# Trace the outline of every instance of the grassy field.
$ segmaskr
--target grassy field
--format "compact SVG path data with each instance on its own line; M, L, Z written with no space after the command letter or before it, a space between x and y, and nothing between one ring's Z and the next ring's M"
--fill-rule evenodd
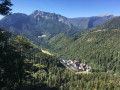
M86 71L83 71L79 72L75 72L75 74L90 74L91 72Z
M41 50L42 52L49 55L54 55L49 52L44 50Z

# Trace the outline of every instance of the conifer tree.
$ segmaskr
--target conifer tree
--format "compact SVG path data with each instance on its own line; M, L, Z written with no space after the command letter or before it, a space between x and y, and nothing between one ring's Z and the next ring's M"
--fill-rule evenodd
M11 0L0 0L0 14L3 15L8 15L12 13L9 11L13 10L10 8L13 4L9 1Z

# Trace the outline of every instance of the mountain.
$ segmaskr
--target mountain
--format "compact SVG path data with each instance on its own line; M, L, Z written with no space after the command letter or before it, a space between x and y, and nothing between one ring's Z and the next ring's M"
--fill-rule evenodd
M20 33L22 34L30 40L34 42L35 44L40 45L45 43L43 42L45 42L56 35L60 33L63 33L69 35L73 35L80 31L81 30L88 28L89 28L102 24L107 21L112 19L117 16L111 15L99 16L84 18L67 18L63 16L54 13L50 13L36 10L37 11L35 11L29 15L28 15L21 13L15 13L0 20L0 26L4 28L17 35Z
M113 73L95 72L90 72L87 74L80 72L73 72L68 69L60 62L59 58L42 53L40 49L36 47L25 38L21 35L20 35L16 37L11 40L11 38L6 38L5 34L0 32L0 72L3 72L1 73L0 74L0 90L6 89L9 90L20 90L18 89L25 90L83 90L81 89L87 90L91 89L92 90L96 89L105 90L119 90L120 86L119 85L120 78L114 75L111 74ZM63 41L66 42L67 40L68 37L69 39L68 41L74 40L67 35L63 34L59 34L59 37L61 38L56 38L58 41L58 39L67 38ZM114 70L118 69L119 65L119 60L115 59L112 61L114 62L109 65L112 67L114 66L115 63L116 67L115 66ZM22 85L19 85L21 76L25 76L23 77L22 78ZM116 60L117 61L117 65L115 61Z
M83 31L81 31L75 34L74 36L77 38L81 37L82 35L87 33L94 32L94 31L98 32L104 30L102 31L107 30L114 30L112 29L116 30L120 30L120 17L115 17L117 18L113 18L113 19L108 21L103 24L99 25L95 27L90 28Z
M4 34L0 32L0 71L3 73L0 73L0 90L5 90L3 89L10 90L55 90L83 90L81 89L87 90L91 89L92 90L96 89L105 90L110 90L114 89L115 90L119 90L120 86L119 85L120 78L110 74L106 73L90 72L87 74L81 74L74 72L71 71L63 66L59 59L54 56L52 56L42 53L41 50L36 47L35 47L32 45L31 44L29 48L28 45L31 43L21 35L17 36L18 37L13 38L11 43L9 42L10 38L4 38L5 36L1 34ZM20 79L19 79L21 75L25 77L22 77L22 85L19 85L20 81ZM65 35L61 33L60 37ZM24 68L19 68L22 67Z
M85 34L81 37L76 40L73 40L75 39L71 37L73 39L69 39L70 37L67 39L63 37L66 37L66 35L62 36L63 38L61 39L60 40L61 36L59 35L55 36L55 39L53 36L52 40L51 38L48 44L49 47L48 48L53 51L57 55L60 57L68 60L69 59L75 60L80 60L85 63L90 64L88 65L92 66L93 71L99 71L106 72L108 71L113 72L119 74L120 74L119 70L120 66L120 65L117 64L120 62L119 56L120 48L119 46L120 42L119 37L120 39L120 31L118 30L114 30L108 31L110 30L107 30L103 31L97 31L86 34ZM62 44L62 49L61 47Z
M46 40L47 40L55 35L59 33L63 33L71 35L75 34L78 30L78 29L68 22L66 17L53 13L51 13L35 10L32 14L28 15L20 13L16 13L6 17L0 20L0 26L6 29L7 29L15 34L19 34L20 33L24 35L26 37L32 41L33 41L37 44L39 44Z
M118 63L120 62L119 55L120 57L120 38L120 27L119 23L120 21L120 17L117 17L110 21L106 22L106 23L95 27L87 30L80 36L79 37L79 33L77 38L76 39L76 35L73 37L68 36L64 34L63 36L62 34L62 39L60 34L58 35L57 35L51 39L49 41L47 44L49 46L48 49L54 52L55 52L55 54L62 58L66 59L70 59L74 60L75 59L80 60L85 63L86 63L91 66L92 66L92 71L102 72L106 72L115 73L118 75L120 75L120 74L119 70L120 66ZM68 39L65 38L67 37ZM62 49L61 47L62 44Z
M72 58L77 59L80 57L81 61L87 63L92 67L92 71L87 74L81 72L79 73L73 72L63 66L64 65L60 62L59 58L42 53L40 49L36 47L20 34L20 35L11 39L10 37L6 38L6 37L3 32L7 31L2 28L0 28L0 40L0 89L17 90L21 89L22 90L90 90L98 90L96 89L103 90L119 90L120 86L119 84L120 78L114 75L113 76L113 72L119 74L120 62L119 55L120 31L116 30L106 30L94 32L89 33L82 36L80 37L82 38L77 39L68 35L60 33L51 39L50 40L47 44L55 50L57 50L60 55L61 53L61 57L72 59ZM98 71L107 71L107 73L101 72ZM20 81L22 82L20 85Z
M120 29L120 17L117 17L103 24L96 27L91 28L85 31L91 32L90 31L102 30L106 29L109 30L116 29Z
M100 16L86 17L72 18L67 19L75 26L77 26L80 30L84 30L89 28L94 27L98 25L100 25L118 16L115 15L100 15Z
M30 16L35 18L37 22L38 21L39 22L41 18L41 17L47 19L51 19L56 20L65 24L70 25L70 23L68 22L66 17L53 13L51 13L35 10L37 11L35 11L31 14L30 15Z

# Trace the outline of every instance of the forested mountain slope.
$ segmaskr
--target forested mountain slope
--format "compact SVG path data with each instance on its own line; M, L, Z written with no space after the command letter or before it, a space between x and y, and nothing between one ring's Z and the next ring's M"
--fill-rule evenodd
M77 38L78 38L87 33L94 32L95 31L99 31L104 30L102 31L107 30L114 30L112 29L116 30L114 29L119 30L120 28L120 17L115 17L117 18L114 18L111 20L105 23L92 28L87 29L83 31L81 31L75 34L74 36Z
M74 42L71 40L69 38L67 42L62 41L58 40L60 41L53 42L51 41L55 41L53 37L52 40L49 41L52 43L57 43L55 44L51 44L49 48L51 47L55 47L54 48L53 50L61 57L65 59L74 59L81 60L83 62L88 64L92 66L92 68L96 71L112 71L118 73L120 73L119 71L120 65L118 63L120 62L119 57L119 52L120 52L119 48L120 40L119 41L120 35L120 31L118 30L113 30L109 31L105 30L106 31L97 31L89 33L84 35L80 38L74 41ZM59 42L65 43L65 48L63 44L62 46L64 47L60 49L62 50L58 50L60 46ZM68 42L72 42L70 43L66 43ZM63 37L62 40L64 40ZM58 36L59 38L59 35Z
M53 88L51 87L50 87L45 84L47 79L50 72L55 72L53 71L56 67L57 70L62 69L60 70L64 70L64 67L60 62L55 56L50 56L42 53L40 49L36 47L24 37L21 35L16 36L12 37L7 35L5 32L0 32L0 88L1 90L5 88L7 89L18 90L16 89L25 90L34 90L31 88L38 89L43 89L48 90ZM55 89L55 88L53 89L58 90L57 88ZM39 86L38 84L39 82ZM1 31L1 28L0 30Z
M24 35L26 37L32 41L34 41L34 43L39 44L40 44L45 41L57 34L62 33L64 33L70 35L74 35L78 30L77 28L72 25L68 22L66 17L53 13L44 12L36 10L32 14L28 15L20 13L16 13L12 15L6 17L0 20L0 26L5 28L6 29L7 29L15 34L19 35L18 34L20 33Z
M0 89L6 89L19 90L17 89L24 90L40 90L38 89L45 90L64 90L83 89L94 89L109 90L114 89L116 90L120 88L119 82L120 80L119 78L115 76L111 76L111 74L105 73L100 73L80 74L76 74L67 69L60 63L59 59L54 56L50 56L42 53L38 48L33 46L28 40L21 35L18 36L11 40L8 36L7 38L5 34L0 32L0 77ZM60 37L62 36L64 35L60 35ZM12 41L11 43L9 42Z
M116 29L120 29L120 17L117 17L103 24L89 29L85 30L85 32L90 32L98 30L105 30L103 29L109 30Z
M119 56L120 55L119 52L120 52L119 48L120 40L119 41L120 35L120 28L119 30L120 24L119 26L120 18L118 17L110 21L109 21L102 25L86 30L83 34L79 33L73 37L71 37L72 39L73 40L67 39L67 41L64 41L64 37L66 37L66 35L65 34L61 40L55 40L55 38L52 38L49 42L51 43L48 43L49 49L54 51L57 55L65 59L75 59L80 60L85 63L90 64L88 65L92 66L93 71L100 71L116 73L118 75L120 74L119 69L120 68L119 61L120 63ZM63 44L63 50L61 47L61 50L58 50L60 46L59 42L64 43L65 43L65 48ZM54 37L59 38L60 38L58 34L58 37L57 35ZM54 49L52 49L49 48L54 47ZM69 42L68 44L66 43ZM56 44L53 44L54 43Z
M53 51L58 51L59 52L64 49L73 42L74 42L74 38L69 36L62 33L59 34L50 39L50 41L48 41L45 45L46 48L50 48L52 52Z

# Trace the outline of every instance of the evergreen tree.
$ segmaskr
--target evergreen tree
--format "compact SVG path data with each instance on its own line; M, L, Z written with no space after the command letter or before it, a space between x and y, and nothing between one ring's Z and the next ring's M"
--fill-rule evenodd
M9 11L13 10L10 8L13 4L9 1L11 0L0 0L0 14L4 15L8 15L12 13Z

